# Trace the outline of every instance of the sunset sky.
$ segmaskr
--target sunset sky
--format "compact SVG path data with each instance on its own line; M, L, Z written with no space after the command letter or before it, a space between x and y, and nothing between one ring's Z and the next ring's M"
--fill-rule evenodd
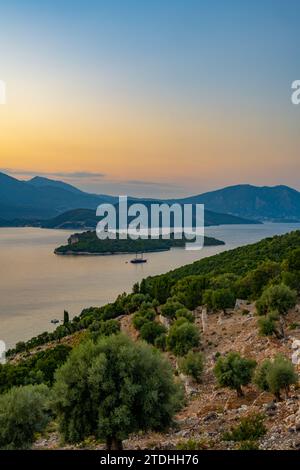
M37 174L64 180L92 192L166 197L193 194L233 184L246 183L261 185L287 184L300 190L300 107L291 104L291 83L300 77L300 1L266 0L247 2L239 0L118 0L51 0L0 0L0 79L7 83L7 104L0 106L0 170L25 180Z

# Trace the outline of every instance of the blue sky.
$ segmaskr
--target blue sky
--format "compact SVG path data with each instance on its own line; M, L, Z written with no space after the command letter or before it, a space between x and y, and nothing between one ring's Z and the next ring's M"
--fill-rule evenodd
M228 1L175 0L124 1L0 1L0 78L7 82L9 106L0 110L0 145L0 166L19 173L70 174L69 180L86 189L111 192L123 189L132 194L150 194L152 186L163 195L186 194L235 183L274 184L282 183L300 187L297 178L299 171L299 130L300 108L290 105L291 81L300 78L298 44L300 3L294 0ZM96 174L93 178L74 178L75 173Z

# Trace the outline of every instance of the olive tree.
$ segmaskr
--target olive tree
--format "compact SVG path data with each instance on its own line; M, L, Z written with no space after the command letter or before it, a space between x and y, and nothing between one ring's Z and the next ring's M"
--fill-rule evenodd
M61 433L64 439L69 442L77 442L91 435L106 440L108 450L122 448L122 441L128 437L130 433L151 429L156 430L164 429L171 423L173 416L183 403L183 396L182 387L174 381L172 369L168 362L163 359L159 351L142 342L134 342L122 334L101 338L96 344L91 341L86 341L73 350L68 360L57 373L53 393L53 407L57 414Z
M50 416L48 402L48 397L49 391L46 385L43 384L39 385L30 385L19 387L14 387L4 394L0 395L0 449L25 449L30 447L34 440L34 434L43 430L49 422Z
M246 358L241 357L238 352L229 352L226 356L222 357L222 356L219 357L215 366L214 371L216 377L219 385L227 387L236 390L238 396L240 397L244 395L242 390L242 386L249 384L251 381L254 370L256 366L256 361Z
M297 298L296 292L289 287L282 283L277 285L272 285L266 288L263 292L261 296L258 300L256 304L257 312L261 315L265 315L269 312L277 312L279 316L279 330L281 337L285 337L285 324L283 316L287 313L289 309L295 306Z
M179 361L179 367L182 372L187 375L192 377L195 381L199 383L201 380L203 372L204 366L204 357L202 353L198 352L189 351L187 355Z
M292 362L281 354L277 354L272 362L268 358L260 364L256 370L254 378L254 382L261 390L265 391L269 391L274 394L275 398L279 401L281 398L281 390L285 390L287 395L291 384L296 384L298 381L298 377L293 365Z
M189 350L195 347L199 346L200 338L199 329L185 318L181 317L171 326L167 340L167 346L169 350L173 352L177 356L183 356L188 353Z
M272 285L266 288L257 302L257 309L259 314L265 314L269 311L276 311L280 314L286 314L290 308L294 307L296 303L297 297L296 292L289 288L289 287L282 283L283 284Z

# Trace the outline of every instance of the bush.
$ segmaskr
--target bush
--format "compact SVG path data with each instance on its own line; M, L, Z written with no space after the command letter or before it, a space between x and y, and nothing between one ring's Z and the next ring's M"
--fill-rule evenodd
M227 441L237 441L235 442L244 441L255 441L261 437L266 434L266 429L264 425L264 416L260 414L253 414L246 417L241 418L240 422L237 426L232 428L230 432L224 432L223 439Z
M22 449L29 448L34 440L34 434L43 430L49 422L50 417L47 404L48 393L48 389L46 385L30 385L22 387L15 387L6 393L0 396L0 449Z
M109 336L113 334L117 334L120 330L120 325L118 321L116 320L110 319L112 320L102 321L95 321L89 326L89 330L91 338L96 342L98 338L102 336Z
M255 375L255 382L258 387L262 390L268 391L272 392L277 399L280 400L280 392L284 389L288 393L290 385L298 383L298 377L293 365L291 361L283 356L284 355L278 354L272 362L268 360L263 361L259 367Z
M167 335L165 334L161 334L160 336L156 337L154 344L156 348L161 349L159 350L165 351L167 346Z
M203 354L202 354L198 352L189 351L187 355L182 359L180 360L179 365L180 370L185 374L192 377L199 383L201 380L202 375L204 367L204 359Z
M272 364L270 360L266 359L260 364L258 366L255 371L253 382L257 385L260 390L265 391L269 391L269 385L267 379L267 374Z
M236 390L238 396L243 396L243 392L241 387L250 383L256 364L254 360L241 357L239 353L235 352L230 352L224 357L219 357L215 366L214 371L216 377L219 385L228 387Z
M189 322L194 323L195 319L195 318L192 312L185 308L180 308L182 309L177 310L175 315L177 319L182 318L186 318Z
M140 330L145 323L154 320L156 315L154 309L150 308L146 309L143 309L139 311L133 316L133 320L132 321L133 325L136 329Z
M289 309L295 306L297 298L297 293L284 284L279 284L277 285L273 285L265 289L256 305L259 314L265 314L269 311L277 310L279 314L286 314Z
M48 385L52 385L54 377L55 370L65 362L71 350L70 346L62 345L62 344L52 348L46 349L35 354L26 359L16 363L11 362L4 364L0 364L0 393L6 392L14 386L44 383Z
M195 309L197 306L201 305L202 301L202 294L206 287L207 283L207 277L200 275L193 275L191 276L184 277L176 283L176 284L172 289L172 295L175 295L178 300L187 308L191 310Z
M166 332L166 328L162 325L154 321L147 321L142 327L140 331L140 336L141 338L149 343L154 344L157 337L161 336L162 334Z
M268 315L269 316L259 318L258 320L258 324L259 330L260 335L265 336L272 336L277 331L276 328L276 324L273 318Z
M189 322L185 319L180 319L171 326L167 340L167 345L169 350L173 352L177 356L184 356L191 349L198 346L200 341L200 336L198 328L194 325ZM175 324L181 320L185 321L181 324Z
M227 308L232 308L234 307L236 298L232 290L228 289L219 289L214 291L213 290L212 299L212 306L214 310L222 310L224 311L224 313Z
M244 277L237 281L236 286L237 291L237 295L241 298L256 299L261 295L263 289L272 281L279 279L281 268L281 264L273 261L265 261L260 264L257 268L253 270L248 272Z
M300 248L296 248L290 252L287 258L287 268L288 270L293 272L294 271L299 272L300 270Z
M259 446L258 446L257 442L249 440L245 441L242 441L239 446L238 449L238 450L243 451L255 451L259 450Z
M163 359L158 351L141 342L134 342L124 335L120 334L101 338L96 344L89 340L73 350L68 360L57 373L53 393L53 406L57 414L61 433L65 440L71 442L78 442L91 435L106 440L108 449L122 449L122 440L127 438L130 433L134 433L140 430L161 430L169 426L174 415L183 404L183 394L182 387L174 382L172 369L168 362Z
M175 300L169 299L165 304L161 306L161 311L162 315L172 319L175 317L177 311L185 307L184 306L182 303L181 303Z
M186 441L182 441L176 444L176 450L184 450L182 451L189 450L207 450L209 447L209 443L205 440L203 439L198 441L193 439L189 439Z

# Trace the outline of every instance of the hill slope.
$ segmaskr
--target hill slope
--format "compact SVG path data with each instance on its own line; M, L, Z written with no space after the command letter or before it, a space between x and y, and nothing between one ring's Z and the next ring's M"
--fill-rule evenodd
M242 185L232 186L183 199L183 202L204 203L206 208L211 210L259 220L272 220L276 221L287 220L300 220L300 192L286 186L262 187L247 185Z

